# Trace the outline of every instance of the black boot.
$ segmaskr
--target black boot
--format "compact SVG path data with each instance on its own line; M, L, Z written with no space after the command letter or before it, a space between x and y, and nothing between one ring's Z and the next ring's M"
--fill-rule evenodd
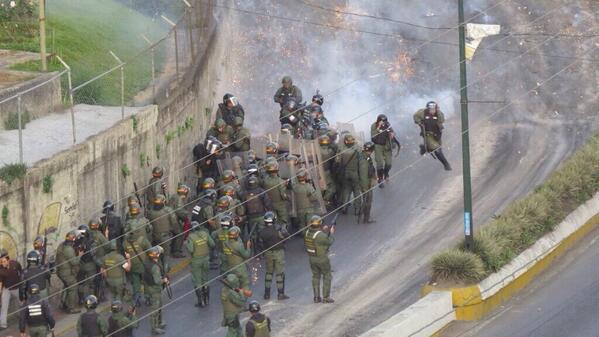
M445 170L447 171L451 171L452 169L450 165L444 155L441 148L440 148L435 151L435 155L436 154L438 160L443 164Z
M390 165L386 165L384 168L384 178L387 182L389 178L389 174L391 167Z
M197 303L194 305L197 307L202 307L204 306L203 301L203 293L202 289L195 287L194 286L194 291L197 298Z
M205 286L202 288L203 302L204 306L207 306L209 303L210 294L210 290L209 286Z
M263 299L264 297L264 300L269 300L270 298L270 293L271 289L269 288L265 288Z
M384 169L377 169L377 182L379 186L379 188L384 188L384 182L383 184L384 178Z
M284 290L282 289L278 289L278 293L277 298L279 300L286 300L290 298L285 294L284 295Z

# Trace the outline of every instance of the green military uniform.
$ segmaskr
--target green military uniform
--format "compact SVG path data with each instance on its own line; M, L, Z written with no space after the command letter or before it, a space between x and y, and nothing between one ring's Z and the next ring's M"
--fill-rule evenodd
M191 256L191 267L190 269L194 286L198 300L198 306L202 306L208 303L203 302L208 296L208 289L207 285L209 269L209 263L210 249L215 247L215 243L206 228L202 226L198 229L192 230L186 240L185 245Z
M343 204L347 203L350 199L352 192L354 197L353 200L354 209L358 212L361 208L361 199L360 194L361 194L359 178L359 159L360 151L357 145L346 146L345 145L340 147L337 158L336 156L337 164L338 174L342 182L342 193L341 200ZM343 209L347 209L347 205L346 207Z
M296 212L298 223L299 229L304 229L307 225L309 219L308 218L314 214L313 202L317 201L317 196L316 191L312 185L304 181L300 181L293 185L293 190L296 206Z
M388 130L379 129L377 121L371 125L371 139L375 146L375 153L376 169L380 172L379 176L387 177L392 165L392 139L390 134Z
M123 266L128 260L115 249L106 255L101 260L101 266L105 271L106 279L106 283L112 295L113 300L117 299L123 301L125 296L127 287L126 272Z
M249 277L246 264L244 263L251 255L250 250L243 246L243 242L239 239L230 239L223 243L223 252L228 268L233 270L231 272L235 274L240 281L242 288L249 289Z
M225 121L221 119L217 119L214 126L210 128L207 132L206 137L210 137L210 136L214 137L220 141L225 147L222 151L232 151L231 147L226 146L232 143L234 131L232 127L228 125L226 125ZM220 132L219 128L222 130Z
M320 150L322 158L323 165L324 177L326 181L326 187L323 193L323 198L327 205L331 205L333 203L335 196L337 192L337 186L332 168L335 161L336 152L334 147L329 144L327 145L320 145Z
M162 187L163 178L156 177L152 177L149 181L145 191L146 201L146 205L147 205L146 209L150 208L154 199L155 199L157 195L162 194L164 193Z
M270 298L270 290L274 273L276 277L276 284L279 297L283 297L284 295L285 276L284 272L285 262L285 245L283 240L290 235L278 224L272 224L264 227L259 233L259 237L265 250L265 293L264 298L266 299Z
M151 247L150 243L144 236L136 237L129 236L124 242L124 251L130 255L131 268L129 272L129 279L131 283L133 295L133 298L138 299L140 298L142 291L142 282L144 271L144 266L147 261L147 256L145 252Z
M55 320L51 313L49 305L46 299L42 299L38 293L27 295L29 296L21 308L19 315L19 330L24 335L27 329L30 337L46 337L50 329L54 329L55 325Z
M101 260L105 254L107 254L110 250L108 239L98 230L93 230L89 230L90 238L94 243L94 254L96 260Z
M294 98L296 103L301 103L303 99L301 90L295 85L292 85L288 88L283 86L279 88L276 92L274 96L274 102L279 103L283 108L284 103L290 98Z
M77 301L77 275L79 274L80 264L79 258L73 247L73 243L67 242L65 241L57 247L55 263L56 261L56 273L65 286L65 292L63 304L66 309L70 311L76 311Z
M232 136L232 140L233 146L232 144L233 151L238 152L244 152L250 150L251 133L248 128L243 127L243 118L239 117L235 117L234 128Z
M127 337L132 336L132 330L138 326L139 322L133 314L126 314L122 312L112 312L108 320L108 332L111 337Z
M368 223L372 221L370 217L371 209L373 198L373 192L372 188L376 183L376 175L375 168L372 161L372 157L370 153L364 151L360 154L359 161L359 169L360 185L362 193L363 203L362 210L360 215L363 223ZM361 222L359 218L358 222Z
M174 233L183 233L184 226L186 221L190 220L189 212L186 206L187 202L187 197L184 195L174 194L170 199L169 206L175 213L177 220L177 231ZM183 245L184 235L177 235L173 240L173 246L178 255L182 255L182 249Z
M243 337L241 326L239 319L239 314L245 310L245 304L247 300L243 293L236 291L240 286L238 278L233 274L229 274L225 281L228 286L223 286L221 293L221 300L223 308L223 317L222 326L227 327L227 337Z
M444 115L440 110L434 115L428 113L426 109L420 109L414 114L413 118L415 123L422 126L426 131L426 135L422 135L426 146L426 152L433 152L442 145L441 138L443 127L444 119L445 121Z
M79 337L99 337L106 336L108 332L108 325L105 319L93 309L88 309L85 313L81 314L77 322L77 332Z
M219 227L218 229L214 230L211 234L211 236L215 242L215 247L217 251L220 262L220 269L221 273L226 272L229 268L224 252L224 243L228 241L228 229L223 227Z
M151 241L152 225L147 218L140 214L135 215L130 215L125 224L124 229L125 233L128 233L136 238L140 236L144 237L149 241Z
M180 233L177 218L173 210L169 206L164 206L160 208L151 208L148 213L148 219L153 223L152 244L159 245L164 249L164 255L171 256L172 233L176 234Z
M285 180L280 177L277 173L270 173L262 180L262 185L264 189L268 195L271 202L273 211L276 215L279 222L286 228L289 222L288 207L288 203L289 197L287 193L286 187Z
M334 237L332 235L326 234L318 228L310 227L306 232L304 238L304 244L309 257L309 261L312 274L312 285L315 299L320 299L320 281L322 278L322 294L325 299L330 298L330 294L332 278L331 267L328 252L330 247L334 241Z
M162 303L162 289L163 279L165 276L158 263L160 263L153 260L150 260L145 263L144 275L143 273L144 288L150 302L150 306L152 313L150 317L151 321L150 323L152 332L154 333L165 327L165 323L163 322L161 309Z

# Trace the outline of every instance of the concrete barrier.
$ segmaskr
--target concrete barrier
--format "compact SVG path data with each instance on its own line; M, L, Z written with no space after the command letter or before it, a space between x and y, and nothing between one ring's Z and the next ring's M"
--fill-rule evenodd
M361 335L361 337L411 337L430 336L438 331L455 319L455 314L452 303L452 293L448 291L436 291L430 293L409 307L385 321L376 327Z
M428 284L424 286L422 290L423 298L411 306L365 333L361 337L412 336L430 336L439 331L453 320L477 320L488 314L532 282L537 275L548 268L555 259L561 256L579 240L591 231L599 226L599 191L593 197L570 214L551 232L547 234L496 273L490 275L478 284L465 287L443 288Z

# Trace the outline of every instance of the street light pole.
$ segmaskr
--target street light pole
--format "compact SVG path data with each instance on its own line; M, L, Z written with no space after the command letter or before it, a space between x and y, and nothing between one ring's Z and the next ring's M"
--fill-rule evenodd
M469 134L468 106L467 83L467 70L465 50L465 32L464 7L464 0L458 0L459 18L459 49L460 71L460 93L461 99L460 103L461 111L461 116L463 171L464 214L464 232L466 249L471 250L473 247L473 234L472 205L471 178L470 163Z
M39 29L40 51L41 63L42 71L47 71L46 48L46 41L45 18L45 0L39 0Z

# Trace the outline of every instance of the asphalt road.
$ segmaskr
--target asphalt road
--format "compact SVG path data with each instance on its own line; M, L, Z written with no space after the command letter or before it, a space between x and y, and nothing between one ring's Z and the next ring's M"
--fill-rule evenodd
M225 13L222 23L228 25L232 51L226 61L236 95L242 99L251 128L255 131L267 124L270 113L256 113L271 109L277 114L271 98L282 76L290 72L308 99L316 88L329 91L353 77L334 77L345 72L357 75L375 68L374 58L396 56L397 50L405 50L412 57L413 75L398 83L381 77L367 83L359 82L325 98L325 112L331 121L346 121L381 102L396 101L353 121L358 130L366 130L379 113L387 113L402 141L402 154L394 162L392 183L376 192L373 210L377 223L357 226L354 216L341 216L332 251L334 305L313 304L310 271L301 240L295 239L288 245L286 270L288 302L272 300L263 304L264 311L273 318L274 336L356 336L408 306L419 297L419 289L428 279L429 261L436 252L457 242L462 234L461 150L457 90L459 82L457 49L454 45L432 44L418 51L418 45L405 40L362 34L361 39L344 46L340 41L350 40L353 33L332 31L311 26L228 12L221 8ZM512 51L480 50L469 65L470 99L502 101L506 104L471 104L471 146L475 226L481 225L515 198L528 193L591 135L598 130L597 63L575 59L590 49L598 40L590 37L552 39L525 57L511 59L544 42L549 36L513 36L499 41L503 35L483 41L482 48L496 42L494 47ZM478 0L469 5L467 17L480 13L478 9L500 4L487 13L482 21L499 22L506 31L555 33L565 28L574 33L598 32L597 3L587 1L488 1ZM225 336L225 330L220 327L222 311L218 297L220 285L211 285L211 307L199 310L193 306L190 277L182 273L183 280L174 287L175 301L164 310L168 336ZM454 170L446 173L439 162L418 156L419 133L411 120L411 114L431 99L437 99L448 116L443 145ZM395 0L367 1L351 1L355 10L366 9L370 12L440 26L455 26L456 8L443 0L430 0L396 6ZM246 8L278 15L328 22L335 14L324 14L295 0L265 1L238 2ZM408 37L432 39L440 35L439 30L429 31L378 21L357 23L359 28L377 29ZM258 266L258 278L253 288L256 300L262 296L263 272ZM309 58L300 62L291 58L284 47L292 48L291 57L307 49ZM457 31L438 39L445 42L457 42ZM146 318L138 331L138 336L147 336L149 329ZM248 56L234 48L263 48ZM595 51L583 57L599 61L599 53ZM578 64L544 82L576 60ZM499 65L500 69L487 77L482 77ZM339 63L321 64L331 57ZM525 93L541 82L542 86L533 92ZM531 27L525 25L546 14ZM224 79L222 92L230 91ZM345 99L352 104L339 106ZM434 12L433 20L424 14ZM349 49L353 54L338 54ZM329 1L316 1L330 6Z
M514 337L590 337L599 335L599 321L596 316L599 311L599 268L596 268L596 262L599 258L599 231L595 231L589 235L572 250L552 265L551 269L544 273L528 287L487 318L478 322L455 322L442 335L446 337L464 337L468 336L489 337L509 336Z

